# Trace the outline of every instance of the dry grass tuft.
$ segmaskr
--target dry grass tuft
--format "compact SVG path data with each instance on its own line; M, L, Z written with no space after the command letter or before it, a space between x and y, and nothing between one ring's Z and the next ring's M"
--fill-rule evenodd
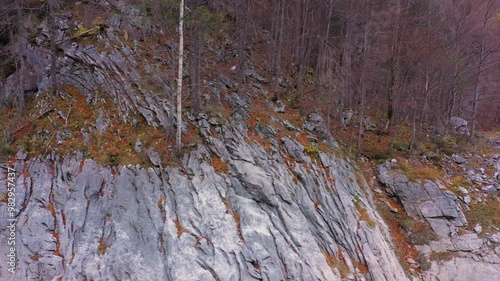
M229 167L227 163L225 162L220 158L216 156L213 156L211 159L212 165L215 171L220 174L221 173L226 173L229 171Z

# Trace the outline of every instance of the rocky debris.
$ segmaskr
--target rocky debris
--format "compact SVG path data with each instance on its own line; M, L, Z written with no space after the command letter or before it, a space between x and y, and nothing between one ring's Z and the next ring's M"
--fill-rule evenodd
M261 83L262 83L266 84L270 82L269 81L267 78L263 77L256 72L255 70L251 69L245 69L244 71L244 75L248 77L252 78Z
M500 139L496 138L488 138L487 141L493 145L496 147L494 148L500 149Z
M238 114L240 118L238 119L248 120L250 117L247 111L250 106L250 103L244 98L242 96L235 93L230 93L232 94L227 95L225 99L232 107L234 112L233 114Z
M490 236L489 240L479 237L477 233L464 230L464 234L452 236L435 241L430 241L428 245L421 245L416 247L424 258L424 260L431 260L430 265L427 266L421 280L428 281L432 281L436 280L449 281L461 280L465 281L472 280L498 280L498 271L500 268L500 247L493 247ZM457 265L464 267L458 270L463 271L463 275L455 275ZM481 270L480 275L471 275L470 270Z
M273 103L273 110L278 113L284 113L285 111L285 105L281 100L277 100L277 101Z
M495 233L488 237L489 241L492 243L500 244L500 232L496 232L498 233ZM500 257L500 252L498 253L497 253Z
M220 106L222 104L221 101L221 93L219 88L214 85L216 84L212 83L207 83L208 85L209 92L213 98L215 103L216 104Z
M304 147L298 142L294 140L292 140L288 137L285 137L280 140L283 142L286 152L298 162L304 162L305 160Z
M477 234L480 234L482 232L482 228L481 225L477 224L476 224L473 229Z
M460 117L451 117L450 122L450 127L452 128L453 132L457 134L462 135L470 136L470 133L468 129L468 122L464 119Z
M285 138L276 155L269 155L256 143L246 143L244 126L234 123L222 127L218 138L210 137L207 148L202 145L184 157L182 166L162 168L150 148L148 152L156 168L145 168L138 166L102 167L80 154L16 162L16 169L20 172L17 182L17 248L18 262L16 274L9 274L3 265L0 269L2 280L53 280L61 278L65 280L133 280L139 277L143 280L342 280L339 271L329 266L330 258L345 262L351 277L357 280L408 280L393 251L387 228L372 207L371 195L364 197L366 191L349 178L355 172L350 163L321 153L321 165L312 163L309 158L300 154L300 146L294 141ZM216 173L211 164L212 157L220 157L228 164L229 172ZM362 204L371 220L378 222L374 227L359 219L360 215L354 203L355 199ZM285 162L279 154L289 151L304 162ZM5 219L0 224L0 239L6 242ZM367 272L361 273L354 264L366 264ZM0 213L5 214L7 205L3 200L0 204ZM0 180L0 192L6 190L5 182ZM6 264L6 255L1 255L0 264ZM0 177L5 179L5 169L0 169ZM6 251L4 242L0 245L2 253Z
M266 139L271 139L275 137L276 137L277 133L275 129L270 125L256 125L255 129L257 133L261 138Z
M104 112L101 108L99 111L99 115L96 121L96 127L99 132L99 133L103 134L106 129L108 125L108 123L107 123L104 115L106 114Z
M229 89L230 87L231 89L232 85L230 78L223 74L220 74L219 77L220 82L222 82L222 83L225 87Z
M375 130L377 126L376 125L369 117L365 117L363 120L364 130L369 131L373 131Z
M342 112L342 117L341 124L342 124L344 128L348 125L350 124L350 123L354 118L354 112L351 108L350 110L345 110L347 111Z
M453 154L452 156L454 162L455 160L455 163L460 164L458 165L466 163L467 161L464 157L456 154Z
M499 240L496 234L491 234L484 230L484 225L476 224L472 227L472 231L463 227L466 223L457 198L464 202L467 210L473 199L479 203L496 192L496 187L491 179L487 168L493 166L495 162L495 158L477 155L463 154L456 154L451 157L444 157L442 162L448 174L457 175L466 179L467 188L460 186L456 186L458 196L451 193L437 182L409 183L403 172L392 167L398 162L381 164L377 169L379 181L385 184L387 192L398 198L407 212L410 216L424 218L429 224L434 232L439 235L439 239L431 241L424 245L415 245L422 257L422 268L424 272L421 280L430 281L439 280L443 281L470 280L500 280L498 274L500 267L500 247L496 246ZM469 273L476 270L482 270L479 275ZM457 270L457 266L464 267ZM458 270L460 274L454 274ZM499 251L495 251L498 247Z
M134 146L134 151L138 153L142 151L143 147L142 143L140 139L141 138L137 138L135 143Z
M435 281L433 280L448 281L454 280L452 281L487 280L496 281L500 280L498 273L500 272L500 264L489 264L467 258L454 258L448 261L434 262L433 261L431 269L424 273L424 280Z
M282 122L286 129L290 131L297 131L300 130L293 125L287 120L283 120Z
M312 133L317 136L322 140L332 140L332 138L321 115L317 114L318 113L313 113L308 116L307 120L304 125L304 129L311 133Z
M482 187L481 190L483 193L488 194L492 194L496 192L497 190L498 189L494 187L496 186L490 185L484 187Z
M451 192L446 190L442 190L436 182L429 181L421 182L410 182L401 170L396 169L391 162L387 162L376 167L379 180L385 186L387 191L391 196L395 196L400 201L408 215L415 218L424 218L429 224L435 233L442 237L446 237L457 232L456 227L466 226L467 222L465 217L461 210L458 197Z
M16 160L26 160L27 158L27 153L25 149L23 148L21 149L17 152L15 156Z
M159 153L157 152L152 148L148 148L147 151L146 151L150 161L151 161L152 164L158 167L161 166L161 159Z

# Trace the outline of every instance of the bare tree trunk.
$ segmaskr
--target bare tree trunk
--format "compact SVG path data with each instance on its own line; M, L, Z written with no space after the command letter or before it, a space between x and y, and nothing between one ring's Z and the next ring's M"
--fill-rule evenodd
M479 98L480 94L480 79L484 64L487 56L485 53L485 41L484 43L485 31L488 20L492 17L494 13L492 13L493 1L489 0L486 5L486 9L480 34L479 58L477 66L475 81L475 85L473 101L473 110L471 123L471 134L470 138L473 139L475 135L476 131L477 115Z
M351 74L352 52L352 29L354 18L348 18L346 24L346 29L343 42L342 49L341 72L342 92L339 98L340 110L340 117L342 116L342 112L344 111L346 102L349 109L352 109L351 94ZM352 7L352 2L350 2L350 10Z
M446 109L446 122L450 122L449 121L453 115L454 107L456 99L456 89L455 87L457 82L458 72L458 66L459 65L455 64L452 81L449 92L448 101Z
M410 148L409 154L412 155L413 155L416 150L418 143L417 124L417 109L415 109L413 110L412 127L412 139L410 144Z
M366 76L368 64L369 40L368 38L369 16L368 16L364 26L363 49L362 62L362 66L360 78L361 89L360 90L360 105L359 122L359 126L357 144L357 153L360 157L362 153L362 144L361 142L363 134L364 128L364 122L365 102L367 87L367 78ZM365 4L365 8L368 8L368 0L366 0ZM370 10L366 12L371 12Z
M238 10L237 24L238 40L238 71L240 83L243 84L245 83L245 77L244 72L246 61L246 54L245 50L247 42L247 36L248 12L248 0L240 0L240 4ZM240 86L239 89L243 89Z
M302 91L302 82L306 56L307 52L307 47L308 45L306 41L306 33L307 35L306 29L308 16L309 2L308 0L304 0L303 8L302 13L302 22L300 28L301 28L299 49L298 52L298 67L299 67L296 87L297 91L296 97L300 96Z
M273 99L279 99L279 81L281 74L281 55L282 47L283 31L285 7L285 0L278 0L278 8L277 6L279 20L276 26L275 45L275 53L273 63L274 63L273 68L274 79L273 80L273 87L274 95Z
M184 37L183 21L184 23L184 0L180 0L179 25L179 47L178 68L177 91L177 123L176 146L176 154L180 155L182 147L182 141L181 137L182 133L182 93L183 59Z
M392 53L391 58L390 75L391 81L390 86L387 97L387 122L384 130L389 130L393 122L395 107L394 102L395 96L398 90L399 79L400 69L399 65L400 49L400 44L399 35L401 27L401 4L399 0L397 2L397 13L396 17L394 21L394 27L393 38L391 46L391 51Z
M329 34L330 32L331 20L333 9L333 5L332 0L330 0L328 10L327 23L324 34L321 39L321 44L319 49L319 53L317 58L316 73L316 80L315 101L318 108L320 95L321 91L320 91L323 85L324 81L323 77L326 73L325 66L327 58L327 53ZM328 123L329 119L327 122Z
M193 74L191 87L192 91L193 105L193 111L195 114L199 113L201 109L200 86L200 66L201 56L202 38L203 34L202 32L202 28L199 23L195 26L195 30L192 59L193 63L192 68L193 68L192 73Z

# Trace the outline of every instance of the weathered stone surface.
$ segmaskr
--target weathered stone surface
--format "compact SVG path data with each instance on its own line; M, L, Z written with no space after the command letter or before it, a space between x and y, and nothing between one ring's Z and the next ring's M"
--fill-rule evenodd
M223 127L223 141L213 138L209 148L200 147L188 155L182 167L146 168L131 165L109 168L101 167L94 162L79 155L69 155L62 159L32 160L27 166L18 161L20 170L27 178L19 178L17 191L20 202L18 220L18 263L16 274L8 275L3 266L0 270L3 280L52 280L60 277L67 280L205 280L341 280L339 272L329 266L325 254L336 256L341 252L353 275L360 280L408 280L399 264L389 241L388 229L372 208L370 197L358 196L365 192L348 177L354 172L350 163L323 154L323 168L304 159L304 164L295 163L289 166L279 158L269 156L259 145L245 143L244 127L232 123L232 129ZM229 165L230 171L218 175L210 164L210 151L217 151ZM353 200L361 200L371 219L379 223L373 228L360 219ZM366 264L368 268L366 275L355 272L354 263ZM0 231L1 240L6 237L3 227ZM0 210L5 210L5 202L0 202ZM5 190L5 183L1 181L0 191ZM290 150L298 145L287 139L291 144ZM5 256L1 255L0 262L5 265ZM334 184L326 177L335 178Z
M490 264L479 262L466 258L454 258L449 261L445 261L438 263L433 261L432 267L429 271L425 272L424 280L432 281L436 280L443 281L468 281L493 280L497 281L500 280L500 276L498 274L500 271L500 265L496 264Z
M220 74L219 77L220 83L221 81L223 85L227 88L231 88L232 86L232 84L230 78L223 74Z
M264 139L270 139L276 136L276 130L270 125L256 125L255 129L259 136Z
M453 241L454 247L459 250L462 251L471 251L478 250L483 246L484 242L484 240L478 237L476 233L469 233L471 234L466 234L458 236Z
M17 269L14 275L6 271L6 255L0 255L0 279L8 281L29 280L164 280L172 281L197 280L316 280L341 280L340 271L329 266L332 257L347 265L349 279L380 281L400 281L408 280L395 255L388 229L374 209L369 189L361 187L351 178L355 171L351 162L320 153L320 164L304 154L302 145L290 138L274 143L275 151L270 155L259 144L247 142L246 126L238 121L227 125L220 117L191 117L200 127L206 143L184 157L178 167L163 167L159 155L152 149L145 150L154 168L129 165L114 167L104 167L78 153L70 155L28 160L18 157L15 167L18 173L16 192L17 236ZM163 66L165 61L155 63L135 59L146 57L143 48L137 41L154 27L144 19L143 13L122 0L95 2L121 13L106 20L107 30L98 35L99 46L105 46L106 51L69 38L69 32L59 32L57 36L61 43L57 59L59 83L73 86L86 96L86 103L97 104L97 92L105 94L108 102L115 104L121 119L132 124L142 117L154 128L171 129L175 123L175 110L166 97L174 93L155 70ZM30 46L27 61L35 74L27 85L30 90L45 91L50 85L47 69L50 60L48 24L42 23L39 35L33 39L38 46ZM225 94L224 88L237 88L230 78L221 73L219 81L207 85L217 104L221 104L221 92L235 105L245 108L250 105L242 96ZM96 118L96 124L81 129L88 136L95 129L103 133L109 125L106 111ZM311 116L309 121L311 133L320 135L325 126L320 116ZM363 205L370 219L378 223L374 227L363 221L354 201ZM227 171L216 171L212 164L212 157L220 157L228 166ZM6 192L5 169L0 169L0 193ZM0 241L6 241L6 220L0 220ZM7 217L7 203L0 200L0 216ZM128 32L143 33L123 43L121 37L128 37ZM357 263L366 265L368 271L361 273L356 267ZM7 252L6 243L0 243L0 253ZM291 155L296 161L282 161L286 154ZM145 149L139 141L133 147L138 151ZM267 82L252 72L252 77L261 83ZM64 21L58 26L64 30L69 26ZM260 131L272 138L272 130ZM184 121L183 132L188 127Z
M251 69L245 69L244 71L244 75L248 77L252 78L261 83L262 83L266 84L270 82L269 81L268 79L258 74L255 70Z
M246 99L235 93L230 93L232 94L227 95L225 99L233 108L233 114L235 114L239 115L240 119L246 120L250 118L250 117L246 110L248 109L250 105L248 101Z
M298 129L287 120L283 120L282 122L286 129L290 131L297 131Z
M380 182L384 184L388 193L398 198L404 207L407 214L415 218L425 218L434 231L439 235L443 237L456 233L456 227L466 226L467 222L465 217L461 210L458 197L450 191L442 190L436 183L431 181L419 182L409 182L407 177L399 170L393 168L394 164L391 162L387 162L377 167L377 174Z
M281 100L277 100L274 104L273 102L273 107L274 111L276 111L278 113L284 113L285 111L285 105Z
M290 156L294 158L297 162L301 162L305 161L305 154L303 153L304 149L304 148L301 144L296 141L292 140L287 137L285 137L280 140L283 142L284 146L285 149Z
M343 112L342 113L342 117L341 122L345 129L346 126L350 124L350 123L354 117L354 111L352 110L347 110Z
M466 163L467 160L462 156L461 155L453 154L452 157L454 162L458 164L462 164Z
M468 129L468 122L464 119L460 117L451 117L450 121L450 125L453 131L458 134L462 135L466 135L469 136L470 134L469 130Z

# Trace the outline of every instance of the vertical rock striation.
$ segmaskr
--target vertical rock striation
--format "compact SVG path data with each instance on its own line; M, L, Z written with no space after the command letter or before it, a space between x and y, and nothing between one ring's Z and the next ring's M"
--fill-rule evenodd
M20 173L17 182L18 213L17 240L18 267L15 274L6 272L6 255L0 255L0 279L5 280L163 280L340 280L346 278L361 280L408 280L395 256L386 226L374 210L369 190L358 185L352 163L320 152L321 163L304 154L300 162L291 159L283 145L277 144L273 153L268 154L259 144L247 142L243 125L233 124L233 127L222 127L223 134L218 138L212 137L208 143L185 156L181 167L164 167L147 168L129 165L120 167L102 167L78 154L16 163L16 168ZM217 173L211 164L212 157L219 157L230 165L227 172ZM368 213L369 221L360 220L360 206ZM1 221L0 237L5 242L5 220ZM0 213L5 214L7 206L3 201L0 205ZM0 192L7 188L2 180ZM6 244L1 244L2 252L6 251Z

